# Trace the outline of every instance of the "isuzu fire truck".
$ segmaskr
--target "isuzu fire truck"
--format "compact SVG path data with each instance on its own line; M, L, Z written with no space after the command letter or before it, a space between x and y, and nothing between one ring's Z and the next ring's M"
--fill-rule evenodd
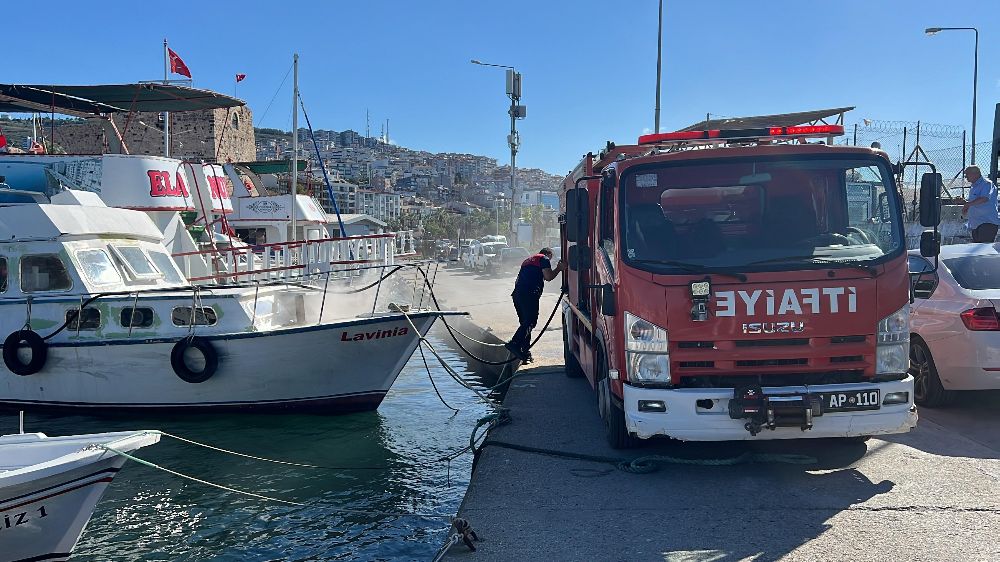
M833 135L844 134L842 125L817 125L735 130L688 131L640 136L638 145L616 146L611 142L599 155L587 154L565 181L561 195L563 256L569 258L563 311L566 371L569 376L586 376L596 390L598 406L610 445L621 449L658 434L682 440L829 438L866 439L872 435L908 432L917 422L909 364L909 309L911 289L901 203L893 175L901 170L881 150L832 145ZM940 213L940 175L924 174L921 190L922 224L935 227ZM935 228L920 239L925 255L935 255L940 242Z

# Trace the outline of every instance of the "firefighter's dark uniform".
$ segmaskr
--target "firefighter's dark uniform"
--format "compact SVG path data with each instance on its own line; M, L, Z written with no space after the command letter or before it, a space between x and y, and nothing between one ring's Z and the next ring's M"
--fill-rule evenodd
M531 335L531 331L537 323L539 312L539 302L544 286L543 270L551 268L551 262L546 255L539 253L528 258L522 262L511 296L519 321L519 327L509 343L508 348L524 357L530 357L529 350Z

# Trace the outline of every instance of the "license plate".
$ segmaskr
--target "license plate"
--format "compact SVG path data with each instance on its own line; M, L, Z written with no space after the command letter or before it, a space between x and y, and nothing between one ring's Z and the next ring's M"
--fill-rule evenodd
M872 390L820 393L823 412L861 411L866 410L878 410L881 404L880 391L877 389Z

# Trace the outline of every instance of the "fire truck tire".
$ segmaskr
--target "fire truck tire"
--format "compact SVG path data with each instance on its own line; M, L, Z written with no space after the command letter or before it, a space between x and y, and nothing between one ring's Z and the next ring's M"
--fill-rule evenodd
M955 391L950 391L944 388L937 371L932 355L926 344L920 339L915 337L911 340L910 351L911 368L914 378L914 400L917 405L927 407L942 407L950 405L955 397Z
M598 353L599 378L597 385L599 412L604 423L605 433L609 445L614 449L625 449L634 448L640 445L641 441L627 430L625 422L625 415L623 409L617 405L611 390L607 362L603 353Z
M569 333L564 323L562 328L564 349L564 372L567 377L572 378L577 378L582 377L584 373L580 364L576 357L572 353L569 343Z

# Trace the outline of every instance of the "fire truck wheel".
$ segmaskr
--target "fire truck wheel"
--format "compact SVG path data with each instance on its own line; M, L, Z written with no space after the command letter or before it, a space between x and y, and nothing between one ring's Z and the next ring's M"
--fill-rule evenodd
M625 449L637 447L641 441L627 430L625 422L625 415L623 409L616 404L610 386L607 363L602 352L597 357L600 371L597 385L599 409L605 428L605 435L610 446L615 449Z
M567 377L574 378L582 377L584 373L581 366L576 358L572 353L569 344L569 335L565 323L562 328L564 349L564 372Z
M913 338L910 347L911 370L914 377L914 400L917 405L928 407L941 407L949 405L955 397L955 392L944 389L930 351L925 343L917 338Z

